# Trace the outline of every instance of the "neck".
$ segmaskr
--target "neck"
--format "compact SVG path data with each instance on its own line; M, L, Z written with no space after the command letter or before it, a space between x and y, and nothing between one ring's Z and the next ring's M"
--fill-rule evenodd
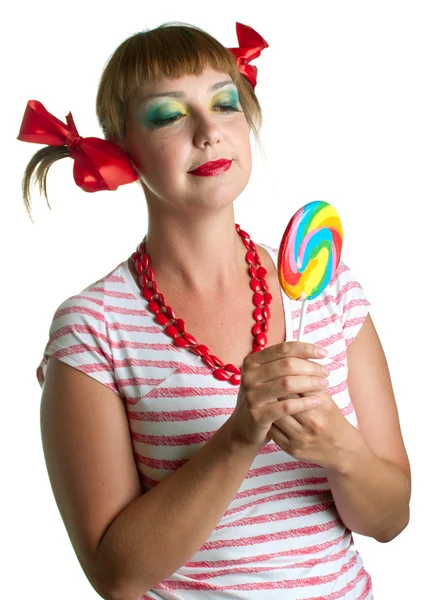
M176 293L201 299L234 292L239 285L248 284L249 279L248 268L245 257L247 251L235 227L234 214L231 206L225 215L221 214L208 219L189 220L185 218L179 220L173 215L171 220L167 215L162 215L160 219L150 219L146 241L146 251L150 259L150 264L161 289L160 282L165 283L167 288L172 288Z

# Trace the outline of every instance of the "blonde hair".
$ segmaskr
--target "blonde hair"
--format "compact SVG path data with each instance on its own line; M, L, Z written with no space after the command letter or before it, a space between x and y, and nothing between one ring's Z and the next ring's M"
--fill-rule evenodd
M152 30L146 30L135 34L121 43L108 60L101 76L96 99L96 114L105 138L123 148L125 135L125 114L127 103L142 88L144 83L164 78L178 78L185 75L200 75L207 66L217 71L228 73L238 89L239 99L247 122L258 142L258 133L262 123L262 115L261 108L251 84L238 70L236 60L230 51L204 30L191 25L172 22L163 24ZM55 161L71 155L66 146L47 146L36 152L26 167L22 183L23 196L27 211L31 218L30 185L33 175L50 208L47 195L46 178L49 169Z

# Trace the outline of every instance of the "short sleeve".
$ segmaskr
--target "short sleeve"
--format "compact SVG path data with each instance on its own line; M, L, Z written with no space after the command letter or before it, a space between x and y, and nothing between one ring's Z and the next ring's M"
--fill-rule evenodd
M333 288L331 292L335 299L339 316L341 320L346 347L348 347L358 333L369 312L370 303L366 297L363 288L349 267L341 260L331 286Z
M107 324L105 320L103 297L101 291L90 291L84 290L81 294L68 298L55 311L49 332L49 339L43 353L43 357L36 370L37 379L41 387L43 386L49 357L51 356L81 371L105 385L110 389L119 394L114 372L110 343L107 333Z

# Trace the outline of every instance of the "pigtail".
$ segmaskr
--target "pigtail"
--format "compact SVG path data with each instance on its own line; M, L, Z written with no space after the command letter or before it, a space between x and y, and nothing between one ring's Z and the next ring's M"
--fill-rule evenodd
M56 161L66 157L70 157L70 152L66 146L46 146L37 151L30 160L25 170L22 182L22 192L26 210L32 221L31 210L31 201L30 190L32 179L34 184L38 184L40 194L45 196L49 209L52 210L48 200L46 182L48 170Z

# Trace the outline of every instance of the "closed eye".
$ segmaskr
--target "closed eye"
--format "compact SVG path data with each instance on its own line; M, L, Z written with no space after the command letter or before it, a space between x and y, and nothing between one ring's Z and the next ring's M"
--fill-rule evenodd
M227 111L242 112L234 106L232 105L217 105L218 109L224 109L222 110Z
M163 119L153 120L152 123L157 126L169 125L175 122L185 115L181 113L176 113L170 117ZM233 105L217 104L219 105L215 105L215 109L218 109L218 112L243 112Z

